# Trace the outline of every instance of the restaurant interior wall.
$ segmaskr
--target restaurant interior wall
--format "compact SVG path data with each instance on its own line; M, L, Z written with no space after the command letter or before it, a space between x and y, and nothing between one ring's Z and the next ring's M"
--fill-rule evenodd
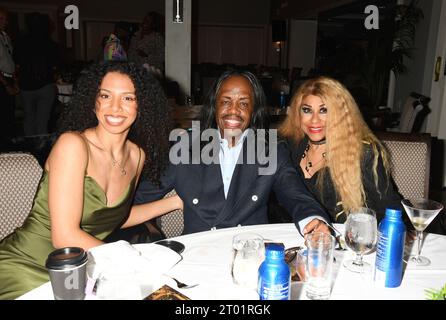
M394 111L397 112L401 111L404 102L408 95L413 91L429 96L430 88L430 80L427 85L424 79L431 79L433 75L433 68L435 41L437 33L436 28L430 31L430 25L438 25L438 13L432 12L433 6L433 1L421 0L419 5L423 12L424 17L419 23L416 28L415 42L412 59L405 58L405 63L408 68L407 74L398 75L396 79ZM436 106L430 106L432 108Z
M288 67L290 70L294 67L302 67L302 71L301 74L306 75L310 69L315 68L315 58L317 35L317 20L290 20L288 54Z

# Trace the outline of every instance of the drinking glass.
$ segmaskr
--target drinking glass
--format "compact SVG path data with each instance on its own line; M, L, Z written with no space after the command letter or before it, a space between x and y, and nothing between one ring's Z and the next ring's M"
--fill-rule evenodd
M307 282L305 288L307 297L314 300L324 300L329 299L331 291L332 279L333 259L335 243L335 239L332 235L320 232L314 232L307 235L305 243L307 247L307 269L306 278Z
M260 265L264 259L264 240L262 236L254 233L244 233L233 236L233 244L234 256L232 266L232 275L234 283L257 291L258 279L258 270Z
M352 259L344 261L344 266L349 270L355 272L362 273L371 271L370 264L363 262L363 255L372 251L376 245L377 239L377 221L375 212L371 209L362 207L350 211L345 226L345 241L349 249L350 249L356 253L356 257L353 261Z
M430 260L426 257L420 255L421 253L421 245L423 237L423 232L426 228L443 208L443 205L440 203L432 200L420 198L418 199L405 199L401 201L410 220L416 231L417 242L418 244L417 255L410 255L408 262L412 263L418 266L426 266L430 264Z

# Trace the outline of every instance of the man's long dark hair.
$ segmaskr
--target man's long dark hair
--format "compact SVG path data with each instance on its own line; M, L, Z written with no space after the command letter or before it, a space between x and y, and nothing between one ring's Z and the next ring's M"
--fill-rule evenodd
M146 155L142 176L158 185L161 173L167 166L168 162L170 122L168 116L167 100L159 83L148 71L131 63L117 62L108 62L93 65L83 73L77 82L73 96L68 105L63 110L58 125L58 134L68 131L83 131L98 125L98 120L95 111L95 103L100 85L105 75L111 72L116 72L129 76L135 88L138 107L137 117L128 134L128 139L143 149Z
M255 75L248 71L244 71L230 70L231 71L226 71L217 79L208 93L205 99L201 113L201 130L205 130L211 128L217 129L216 116L216 102L217 96L223 82L230 77L235 76L241 76L247 79L251 85L253 90L254 98L253 112L249 127L254 130L259 129L267 129L269 126L269 117L266 102L266 98L262 87Z

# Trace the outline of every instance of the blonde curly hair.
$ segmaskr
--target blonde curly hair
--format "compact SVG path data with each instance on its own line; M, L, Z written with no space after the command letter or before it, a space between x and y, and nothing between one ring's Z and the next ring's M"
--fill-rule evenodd
M317 182L320 192L322 192L322 182L324 174L329 173L333 182L337 195L341 199L345 214L351 209L366 206L366 197L362 180L361 164L364 153L364 144L370 145L373 152L374 159L372 168L374 177L375 186L378 192L378 178L377 169L379 156L382 157L385 170L388 176L389 161L388 157L382 145L366 124L354 99L347 89L337 80L327 77L317 77L303 83L292 97L287 117L279 128L279 133L282 137L291 139L298 143L305 137L300 124L301 118L300 108L304 97L311 95L318 96L327 107L326 134L326 164L318 178Z

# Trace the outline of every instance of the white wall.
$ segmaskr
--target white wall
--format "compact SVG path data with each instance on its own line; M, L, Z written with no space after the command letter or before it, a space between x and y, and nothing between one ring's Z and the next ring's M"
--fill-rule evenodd
M444 68L446 56L446 1L435 0L434 3L434 9L437 14L437 32L433 33L432 37L432 41L435 45L432 49L432 54L431 59L427 61L431 76L429 77L426 85L430 91L430 95L432 99L430 104L433 111L431 116L428 120L428 130L440 139L446 139L446 132L444 124L446 120L446 108L443 96L446 91L446 80L444 74ZM434 68L437 57L442 57L442 65L441 67L439 81L435 81L434 72Z
M309 69L314 68L316 50L317 30L317 20L290 20L289 25L289 45L288 58L288 67L290 70L294 67L303 67L302 75L306 75Z
M438 12L433 11L433 4L435 0L422 0L418 2L420 7L423 11L424 17L417 26L415 40L413 55L412 59L405 59L404 62L408 68L407 74L397 75L396 80L394 106L393 111L397 112L401 111L403 105L409 94L413 91L429 96L430 94L430 88L428 84L431 78L432 73L432 69L429 65L433 58L433 50L435 47L435 41L437 33L438 23ZM432 117L432 112L428 117L428 119Z
M166 1L166 11L165 58L165 73L167 78L177 81L179 85L181 92L186 95L190 95L191 89L191 36L192 0L183 0L184 5L183 10L184 16L183 23L173 23L173 12L172 1Z

